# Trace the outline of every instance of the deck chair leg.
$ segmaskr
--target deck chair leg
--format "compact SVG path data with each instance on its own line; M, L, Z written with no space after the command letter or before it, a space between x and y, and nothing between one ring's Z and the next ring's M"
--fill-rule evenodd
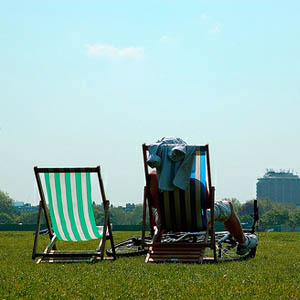
M211 226L211 243L213 248L214 260L216 263L217 259L216 247L215 238L215 228L214 215L215 211L214 213L215 194L215 187L212 187L211 190L212 195L211 196L211 203L212 201L211 208L211 217L212 221Z
M142 226L142 247L144 250L145 244L145 239L146 223L146 211L147 195L147 188L145 185L144 189L144 193L143 206L143 218L142 223L143 221Z
M102 261L104 258L105 245L106 241L107 230L108 220L109 222L108 213L109 201L107 200L104 205L104 220L103 235L102 239L101 239L99 247L100 251L99 250L101 259Z
M112 227L110 223L110 219L108 215L108 232L109 234L111 247L113 255L113 260L116 260L116 255L114 241L112 231Z
M202 263L203 263L204 258L205 254L206 247L203 247L200 251L199 261L197 262ZM209 233L210 229L210 225L208 225L207 229L205 234L204 243L207 243L208 241Z
M152 241L151 240L151 244L152 246L153 245L154 241L155 243L159 235L159 230L157 226L154 226L154 233ZM146 256L145 262L148 263L150 258L151 254L150 254L153 249L153 248L151 245L149 248L149 250Z
M54 235L51 240L47 246L44 251L44 254L46 254L50 252L54 246L56 242L57 238L55 234ZM38 258L37 264L39 264L43 259L43 258L42 256L39 260Z
M112 233L112 227L110 223L109 216L108 218L107 231L110 241L113 256L113 260L116 260L116 255L114 241ZM96 250L96 252L102 253L103 250L103 255L101 255L101 259L104 259L104 254L106 238L104 242L103 238L102 238ZM103 249L104 247L104 251Z
M42 211L42 205L40 201L39 206L39 208L37 224L36 229L34 241L34 243L32 255L32 259L34 260L36 256L36 253L38 238L40 230L41 219Z
M46 248L44 252L45 253L49 253L53 247L56 242L57 238L57 237L54 233L54 235L51 240L47 247Z

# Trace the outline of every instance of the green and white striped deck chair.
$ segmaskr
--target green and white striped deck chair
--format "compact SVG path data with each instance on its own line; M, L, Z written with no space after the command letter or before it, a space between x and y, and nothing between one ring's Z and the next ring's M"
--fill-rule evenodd
M104 259L105 244L106 239L110 239L113 252L114 246L111 225L109 221L109 201L106 199L99 166L94 168L41 168L35 167L34 170L40 196L40 206L37 226L34 243L32 258L41 257L37 263L44 261L55 262L94 261L98 259ZM103 226L96 226L92 204L92 191L91 176L97 176L98 178L104 211L104 222ZM58 251L56 243L58 240L74 242L95 240L93 239L100 239L99 245L95 251ZM42 212L44 212L50 238L50 242L43 253L37 253L37 243L40 230ZM116 258L114 254L113 258Z

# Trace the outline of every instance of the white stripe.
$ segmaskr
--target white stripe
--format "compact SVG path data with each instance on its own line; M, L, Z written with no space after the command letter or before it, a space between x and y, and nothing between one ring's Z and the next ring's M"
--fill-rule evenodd
M82 229L78 212L77 192L76 189L76 182L75 173L70 173L71 188L72 196L73 209L76 226L80 237L82 240L86 240L86 239L82 230Z
M201 226L202 221L200 215L201 217L201 195L200 191L201 187L200 176L201 165L200 167L201 162L200 157L200 151L196 151L195 164L196 162L195 169L195 203L197 215L197 227L200 228Z
M84 219L85 217L86 224L89 234L92 239L97 239L93 232L91 222L89 216L88 204L87 191L86 173L81 173L82 194L83 205L84 215Z
M63 231L59 214L58 206L57 201L57 197L55 183L55 174L53 173L49 173L50 181L51 192L52 198L52 203L54 215L59 233L61 237L63 240L67 240L65 236Z
M65 173L60 173L60 177L61 193L62 202L63 210L65 218L67 229L70 237L72 241L76 241L76 239L72 230L70 219L68 211L67 198L66 194L65 177Z
M199 180L200 182L200 172L201 168L200 163L201 163L200 156L200 151L196 151L196 153L195 160L196 158L195 165L196 163L195 168L195 179Z
M42 188L46 203L50 204L49 203L48 195L46 187L45 176L39 176L41 181Z

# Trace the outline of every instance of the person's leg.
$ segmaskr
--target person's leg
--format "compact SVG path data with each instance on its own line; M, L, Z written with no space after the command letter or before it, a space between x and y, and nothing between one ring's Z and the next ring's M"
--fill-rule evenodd
M237 241L238 242L237 253L239 255L244 255L248 253L249 251L257 246L257 237L254 235L248 235L246 239L246 237L244 233L239 219L234 210L233 204L229 201L228 200L227 207L229 206L231 211L230 215L228 219L224 220L224 225L226 229L230 232ZM218 209L222 212L224 210L222 207L221 209ZM226 208L225 211L227 210ZM226 214L225 212L224 215Z
M245 255L252 249L256 247L257 243L257 237L254 235L247 235L247 239L244 233L240 222L238 217L235 212L232 203L229 201L217 201L214 206L215 216L215 221L224 222L225 227L232 235L236 239L238 243L237 254L241 255ZM210 221L210 210L207 210L208 221Z
M233 235L238 242L238 243L242 244L245 243L246 239L239 219L234 210L234 208L231 202L229 200L228 202L231 208L231 214L228 220L224 222L224 225L227 230Z
M244 235L240 221L234 210L234 208L231 202L230 201L226 201L222 200L224 201L219 201L215 202L214 207L214 220L216 221L223 222L225 227L234 237L238 242L239 243L244 243L246 240L245 235ZM208 221L210 222L210 209L208 209L207 212Z

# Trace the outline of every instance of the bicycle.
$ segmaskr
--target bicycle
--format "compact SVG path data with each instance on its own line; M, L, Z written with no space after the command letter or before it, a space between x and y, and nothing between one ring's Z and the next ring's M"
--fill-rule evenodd
M254 258L256 254L256 247L250 250L246 255L242 256L236 254L238 243L231 234L227 231L222 231L220 232L216 232L216 240L217 258L225 260L242 260L250 258ZM142 247L142 237L136 236L115 244L116 257L129 257L143 255L148 252L148 247ZM170 233L162 235L162 243L173 243L190 242L192 243L203 242L205 238L205 232L201 232L199 233ZM145 243L151 243L152 240L151 236L145 236ZM108 256L112 256L112 249L108 248L106 252ZM244 231L246 236L250 234L255 234L255 233Z
M227 231L215 231L215 241L217 257L219 261L224 261L243 260L255 257L257 246L244 255L240 255L236 254L238 243L232 235ZM133 256L137 256L147 254L148 250L147 244L151 244L152 240L152 236L145 236L145 244L143 247L142 238L135 236L123 241L116 244L115 247L116 256L120 257L125 256L129 257ZM196 243L204 241L206 237L205 232L190 232L186 233L176 232L170 232L162 235L161 239L161 243ZM253 223L251 228L243 230L246 237L251 234L257 236L256 230L258 219L259 219L258 212L257 202L255 200L254 204ZM112 256L112 249L108 248L106 252L108 256Z

